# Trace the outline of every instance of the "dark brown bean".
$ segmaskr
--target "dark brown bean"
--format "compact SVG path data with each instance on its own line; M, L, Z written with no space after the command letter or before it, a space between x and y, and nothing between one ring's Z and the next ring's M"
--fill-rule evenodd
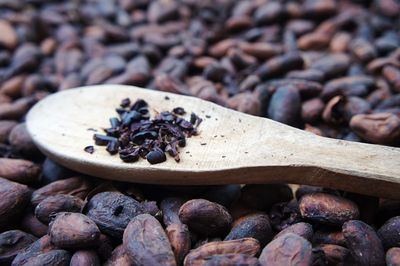
M299 203L300 211L303 217L311 221L319 223L324 223L336 225L340 225L349 220L356 219L359 217L359 211L357 205L351 201L344 198L324 193L314 193L305 195L301 198Z
M400 216L397 216L390 219L383 225L381 227L377 232L378 232L379 237L381 240L384 248L387 250L393 247L400 247Z
M123 245L129 257L133 262L134 264L143 265L176 265L175 257L167 237L161 225L155 218L148 214L142 214L133 218L129 223L123 235Z
M79 198L70 195L66 195L60 194L61 195L50 196L46 198L37 205L35 209L35 216L42 222L46 224L50 222L54 215L60 212L81 212L84 205L84 201Z
M86 216L79 213L61 212L56 215L54 220L50 223L49 228L49 234L51 238L51 242L58 248L73 249L91 247L98 245L98 241L100 236L100 232L96 224Z
M311 264L312 256L312 248L310 243L305 239L297 235L290 233L285 234L269 243L262 251L259 260L262 265L302 265L306 266Z
M101 266L100 261L96 253L92 250L80 250L78 251L77 251L72 255L70 263L70 266Z
M252 238L243 238L241 239L225 241L218 241L205 244L195 249L191 250L189 254L185 257L184 265L202 265L206 262L208 258L218 255L239 254L251 256L255 256L259 252L260 248L258 241Z
M230 228L232 222L232 218L227 210L222 206L216 203L211 202L203 199L195 199L187 202L180 207L179 214L179 219L184 223L188 225L189 229L201 235L210 236L219 236L225 234Z
M129 266L133 265L133 262L129 257L123 245L121 243L121 245L115 248L112 253L110 257L106 263L104 264L107 266Z
M0 176L11 181L13 181L25 184L33 183L38 181L41 170L39 166L30 161L21 159L16 159L0 158Z
M183 224L169 224L165 230L175 256L175 259L178 265L182 264L183 261L185 257L189 252L191 247L191 241L190 234L189 230L187 226Z
M121 238L126 227L131 219L138 215L143 214L145 211L140 203L133 199L118 192L101 192L92 197L87 204L85 208L86 210L86 215L96 223L103 232L113 237Z
M325 244L327 245L321 245L319 248L324 252L326 260L328 261L327 265L347 265L353 263L350 251L348 249L341 246L329 244Z
M37 240L37 238L29 234L19 230L10 230L12 231L7 231L0 234L0 264L10 264L17 255L20 252L25 249L35 241Z
M251 237L258 240L262 248L271 240L272 236L272 230L268 216L264 214L251 214L242 217L235 221L231 230L225 238L225 242L227 240L231 240Z
M298 235L306 239L311 242L313 238L313 229L311 225L307 223L301 222L300 223L296 223L292 225L289 226L281 231L276 235L275 235L274 239L281 237L281 236L286 234L291 233Z
M356 262L362 265L384 265L384 259L385 255L383 247L381 241L375 231L370 226L366 224L361 221L356 220L352 220L343 224L343 228L342 228L346 243Z

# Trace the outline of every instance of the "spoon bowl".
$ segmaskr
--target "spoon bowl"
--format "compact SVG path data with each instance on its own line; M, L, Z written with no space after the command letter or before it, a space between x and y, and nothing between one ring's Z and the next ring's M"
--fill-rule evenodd
M322 186L389 198L400 198L400 148L351 142L321 137L268 119L249 115L225 108L198 98L121 85L101 85L72 89L52 94L35 105L27 115L27 127L35 143L44 154L61 165L85 174L113 180L154 184L183 185L207 185L237 183L292 183ZM92 155L84 151L84 146L93 145L93 133L103 133L103 129L109 127L109 118L117 115L114 108L125 98L142 99L148 102L153 116L155 112L170 111L176 107L183 107L189 115L192 111L203 119L199 129L199 135L189 138L185 147L180 149L180 163L167 155L167 161L159 164L151 165L145 160L141 159L133 163L125 163L116 155L110 155L103 146L94 146L95 151Z

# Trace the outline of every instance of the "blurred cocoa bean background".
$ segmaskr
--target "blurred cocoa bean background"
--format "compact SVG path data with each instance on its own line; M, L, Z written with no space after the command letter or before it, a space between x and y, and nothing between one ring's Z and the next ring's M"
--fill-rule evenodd
M71 171L46 158L34 145L25 127L25 115L36 102L52 93L79 86L101 84L125 84L198 97L243 112L272 119L326 137L400 147L400 2L396 0L240 0L73 0L69 1L17 0L0 0L0 265L123 265L400 265L400 201L373 197L326 188L283 184L176 187L110 182Z

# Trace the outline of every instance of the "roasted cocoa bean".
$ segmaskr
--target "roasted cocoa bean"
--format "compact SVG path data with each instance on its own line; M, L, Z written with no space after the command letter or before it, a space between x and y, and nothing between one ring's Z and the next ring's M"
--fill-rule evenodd
M202 199L195 199L187 202L180 207L179 214L179 219L184 223L188 225L189 229L201 235L208 236L220 236L225 234L230 228L232 222L232 218L226 208L219 204Z
M52 244L50 240L50 236L46 235L39 239L34 242L24 250L19 253L18 254L15 258L12 263L13 266L24 265L28 263L30 259L31 259L41 254L44 254L48 252L56 249L54 245Z
M301 222L289 226L281 231L276 235L275 235L274 239L281 237L281 236L286 234L291 233L298 235L306 239L311 242L313 238L313 229L311 225L307 223Z
M312 260L312 248L311 243L302 237L291 233L283 235L269 243L262 251L259 260L261 265L310 265Z
M105 264L107 266L129 266L133 265L134 262L131 260L126 251L124 245L121 244L121 245L115 248L112 253L110 258L109 259Z
M17 124L17 122L12 120L1 120L0 123L0 143L4 143L8 140L9 136L9 135L12 130Z
M12 231L7 231L0 234L0 264L10 264L17 255L18 254L32 244L37 238L29 234L19 230L10 230Z
M389 249L386 254L386 265L388 266L392 266L399 265L400 263L400 248L395 247L390 249Z
M389 249L393 247L400 247L400 216L397 216L390 219L383 225L381 227L377 232L380 239L381 239L383 246L385 250Z
M8 140L9 142L15 150L28 157L30 156L31 157L39 154L39 151L33 142L33 141L30 135L27 130L25 122L20 124L14 127L10 133Z
M42 237L47 234L48 230L48 226L39 221L36 217L32 212L26 212L22 219L21 223L21 227L24 231L28 232L37 237Z
M79 250L74 253L71 258L69 266L101 266L100 261L96 253L92 250Z
M46 198L37 205L35 209L35 215L38 219L40 221L46 224L50 222L54 215L60 212L81 212L84 205L84 201L79 198L70 195L66 195L60 194L61 195L50 196Z
M324 193L305 194L301 199L299 204L301 215L305 218L313 222L320 223L330 224L335 225L340 225L349 220L356 219L359 217L359 211L357 205L351 201L347 199L340 197Z
M129 223L124 232L123 239L123 245L129 257L133 262L134 264L143 265L176 265L174 254L167 236L159 222L155 218L148 214L142 214L133 218Z
M227 240L232 240L244 238L253 238L258 240L261 247L263 247L271 240L272 236L272 230L268 216L265 214L251 214L242 217L235 221L231 230L225 238L225 242Z
M23 185L10 181L6 179L0 178L0 198L2 199L0 202L0 232L1 232L13 226L13 223L16 223L21 217L26 207L29 203L29 198L31 194L30 190L27 186Z
M27 184L33 183L38 181L41 170L39 166L30 161L21 159L16 159L0 158L0 176L6 179L20 183Z
M370 226L361 221L357 220L352 220L343 224L342 230L348 247L353 257L356 262L361 265L385 265L384 261L385 255L382 243L377 234Z
M72 177L67 179L55 181L34 191L32 195L31 202L33 206L37 206L37 205L48 196L53 196L59 194L65 194L75 196L84 199L89 192L91 190L92 186L86 178L82 177Z
M319 248L323 251L325 255L325 259L327 260L327 265L349 265L353 263L350 251L348 249L341 246L329 244L325 244L327 245L321 245Z
M183 224L169 224L165 230L175 256L175 259L178 265L182 264L183 261L186 255L189 253L191 245L191 239L189 230L187 226Z
M97 224L101 231L113 237L121 238L126 227L131 220L136 216L144 213L145 211L140 203L133 199L118 192L103 192L95 195L90 199L85 208L86 210L86 215Z
M243 238L241 239L225 241L218 241L205 244L195 249L191 250L184 260L184 265L194 265L192 266L200 265L204 265L207 261L209 257L220 255L239 254L251 256L255 256L259 252L260 248L258 241L252 238Z
M51 240L52 244L59 248L72 249L82 248L87 247L92 247L98 245L98 241L100 236L100 232L96 224L86 216L80 213L60 212L56 216L49 226L49 233Z

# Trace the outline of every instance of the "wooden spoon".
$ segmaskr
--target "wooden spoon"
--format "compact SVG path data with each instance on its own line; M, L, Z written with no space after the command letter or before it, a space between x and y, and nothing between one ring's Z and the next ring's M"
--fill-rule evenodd
M101 85L67 90L48 96L33 107L27 117L28 129L39 149L50 158L62 165L82 173L103 178L131 182L158 184L189 185L204 185L238 183L290 183L314 185L384 197L400 199L400 149L385 146L365 144L321 137L268 119L249 115L225 108L197 98L121 85ZM104 128L109 127L109 118L116 115L115 109L123 99L128 97L133 101L140 98L148 102L150 107L157 111L170 111L177 106L182 107L189 113L194 112L204 119L199 128L200 134L189 139L186 147L180 149L181 162L177 163L170 157L164 163L153 165L142 159L134 163L123 163L118 155L112 156L103 147L95 146L95 151L92 155L82 150L89 145L93 145L93 129L102 134Z

